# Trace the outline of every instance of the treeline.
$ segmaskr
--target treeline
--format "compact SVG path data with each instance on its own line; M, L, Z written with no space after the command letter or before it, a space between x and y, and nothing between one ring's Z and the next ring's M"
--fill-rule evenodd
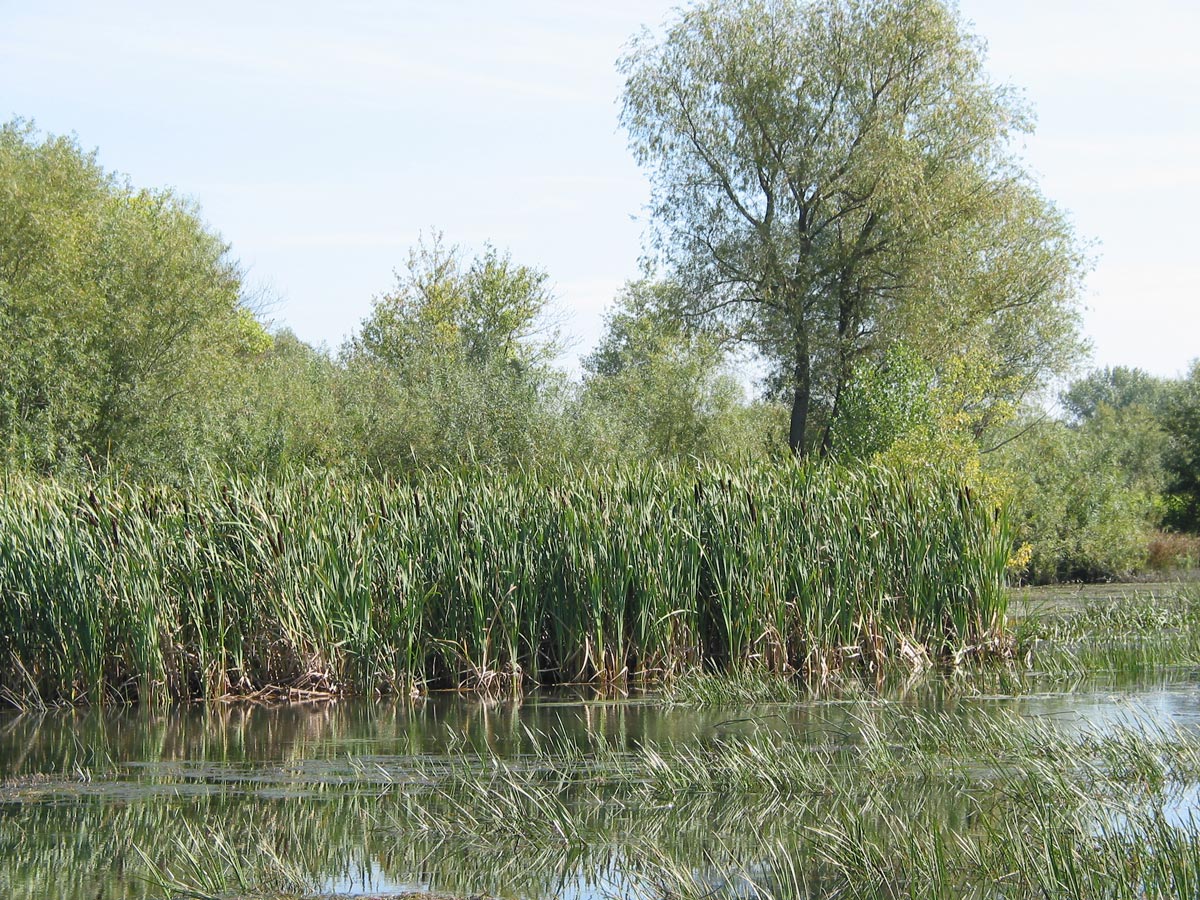
M625 464L742 465L783 460L798 452L850 461L877 460L904 471L936 469L1011 507L1020 536L1012 556L1036 580L1127 575L1148 565L1186 563L1197 551L1182 535L1199 529L1200 365L1178 381L1122 369L1094 373L1071 387L1054 417L1038 410L1038 389L1061 368L1042 345L1075 346L1061 310L1042 328L978 308L970 336L950 337L910 309L885 329L883 317L851 348L835 339L813 346L813 359L838 376L810 383L803 437L793 449L795 391L771 364L757 399L749 399L730 349L762 340L761 333L696 324L695 296L679 277L629 284L613 304L600 342L583 360L583 378L573 379L558 364L563 344L547 274L489 246L473 256L433 235L413 249L402 272L346 344L334 350L313 347L268 322L255 305L232 253L192 204L170 191L139 189L104 169L71 138L45 136L19 120L0 127L0 462L4 473L82 483L105 478L180 486L205 470L281 477L300 468L403 479L434 471L596 470Z
M207 465L270 473L298 465L400 473L434 467L533 465L566 459L594 462L646 458L733 458L765 454L777 411L772 404L742 403L742 390L714 343L654 317L651 286L632 285L612 319L609 335L588 362L583 384L573 384L555 364L561 350L546 274L489 247L474 258L434 237L412 251L406 269L349 341L334 351L311 347L284 329L272 329L253 303L228 246L203 222L196 207L169 191L144 191L105 171L69 137L42 137L28 124L17 122L0 127L0 450L5 468L43 474L82 475L115 471L138 478L170 479Z
M1114 367L1096 370L1072 383L1060 396L1057 416L1027 416L1011 427L1015 439L995 453L995 466L1006 473L1010 509L1030 550L1027 577L1038 582L1121 577L1146 571L1200 567L1200 406L1200 363L1197 359L1183 378L1158 378L1136 368Z

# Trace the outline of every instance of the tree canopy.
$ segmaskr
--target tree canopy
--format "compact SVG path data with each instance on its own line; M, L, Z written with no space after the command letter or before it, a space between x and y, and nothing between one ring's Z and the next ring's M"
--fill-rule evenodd
M1168 486L1168 523L1179 529L1200 532L1200 358L1192 362L1187 377L1179 381L1170 395L1164 415L1166 429L1170 438L1170 447L1167 459L1170 482Z
M620 63L626 78L622 119L637 159L649 172L653 185L654 249L684 288L685 313L695 322L752 343L771 367L774 382L791 401L790 447L799 452L828 442L846 389L863 359L882 360L888 345L901 340L935 365L965 353L987 367L994 402L1008 408L1070 362L1078 349L1076 294L1085 260L1068 221L1039 191L1010 151L1013 136L1029 128L1029 117L1010 91L985 76L981 44L943 0L708 0L680 14L661 39L644 31Z
M672 313L676 285L646 280L627 284L606 317L606 328L596 348L581 361L585 372L582 401L594 418L596 436L609 436L637 456L664 459L713 458L715 449L736 456L746 430L738 421L746 411L742 389L727 367L727 354L712 338L685 328Z
M8 458L43 471L73 460L99 466L114 461L141 468L202 447L210 431L207 419L229 366L270 346L269 336L243 303L241 275L224 242L201 222L197 210L168 191L137 190L105 171L69 137L40 137L31 125L18 121L0 126L0 435Z
M527 459L542 427L545 396L554 382L547 364L557 353L557 332L550 314L551 297L545 272L518 263L490 247L468 262L459 248L445 245L439 234L415 247L393 290L377 298L359 333L344 347L341 360L346 369L342 403L350 442L372 467L394 466L399 462L440 465L465 459L500 464Z
M1095 370L1073 382L1060 396L1060 401L1071 420L1081 424L1092 420L1106 407L1112 410L1125 410L1141 407L1156 414L1161 414L1170 400L1172 385L1168 380L1156 377L1138 368L1116 366Z

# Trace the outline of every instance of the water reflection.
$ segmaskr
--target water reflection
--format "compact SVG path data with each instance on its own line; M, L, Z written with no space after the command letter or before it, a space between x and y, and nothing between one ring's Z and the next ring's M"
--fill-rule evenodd
M588 776L565 779L545 763L544 736L553 736L554 753L586 759L602 748L611 760L646 747L706 746L721 738L768 730L813 747L855 746L869 727L902 710L982 719L1006 711L1051 721L1064 730L1173 723L1200 727L1200 676L1180 670L1144 683L1098 682L1012 694L929 679L880 693L739 710L665 706L652 698L614 700L548 696L519 703L482 703L447 697L410 704L334 704L280 707L219 706L150 713L130 710L61 712L0 718L0 897L111 900L156 896L148 872L204 875L190 870L221 863L216 834L251 868L286 859L289 878L318 891L352 893L427 889L524 897L661 897L661 886L645 875L651 862L689 870L730 894L746 894L757 860L763 846L791 846L803 830L848 806L861 828L885 827L899 803L910 820L969 834L994 798L968 784L913 781L911 796L884 797L852 776L806 795L751 794L713 783L678 795L633 794ZM487 768L498 758L536 769L532 781L554 804L527 805ZM1196 789L1182 790L1170 813L1181 821L1196 808ZM480 780L445 781L465 760L477 768ZM520 818L530 809L552 811L532 822ZM647 848L669 859L644 859ZM819 883L820 859L811 866Z

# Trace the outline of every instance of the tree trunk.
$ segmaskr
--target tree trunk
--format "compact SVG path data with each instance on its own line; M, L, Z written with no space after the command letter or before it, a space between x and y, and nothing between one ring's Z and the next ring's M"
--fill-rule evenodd
M835 391L828 422L825 426L820 450L822 458L829 456L833 450L834 426L838 418L840 402L845 379L839 378Z
M811 395L811 363L808 351L808 338L806 330L800 329L796 336L794 367L794 397L791 412L789 434L789 446L793 453L802 456L807 453L806 435Z
M840 402L844 389L850 382L853 356L852 339L853 331L857 330L857 319L855 307L855 297L848 285L847 272L840 280L839 291L837 338L838 346L836 380L832 405L821 443L821 456L828 456L832 450L834 430L840 410ZM874 220L873 215L868 221L868 230L864 231L864 236L868 234Z

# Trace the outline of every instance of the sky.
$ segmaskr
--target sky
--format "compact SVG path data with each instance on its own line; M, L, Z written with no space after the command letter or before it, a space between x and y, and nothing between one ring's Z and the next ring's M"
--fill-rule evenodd
M566 332L575 338L563 361L572 368L601 334L604 310L626 280L638 277L649 190L618 125L621 80L614 62L637 29L660 24L677 4L658 0L458 0L310 2L306 0L210 0L204 3L0 0L0 118L31 118L45 133L75 133L81 146L140 187L169 187L195 201L244 266L252 291L269 302L268 317L310 342L336 349L369 312L372 298L389 290L416 240L437 231L472 255L489 243L548 273ZM994 79L1020 87L1037 114L1038 131L1024 142L1023 156L1047 195L1068 212L1097 260L1086 286L1084 327L1094 353L1080 364L1138 366L1158 375L1179 376L1200 353L1200 50L1200 3L1181 0L961 0L960 11L989 45L988 65Z

